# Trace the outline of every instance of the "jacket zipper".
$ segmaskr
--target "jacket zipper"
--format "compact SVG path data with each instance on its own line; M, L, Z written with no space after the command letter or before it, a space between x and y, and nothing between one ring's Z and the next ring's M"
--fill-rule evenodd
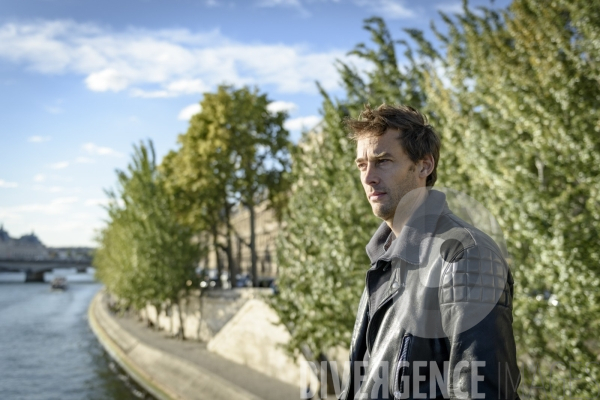
M409 359L412 344L413 336L410 334L405 334L402 339L401 348L395 373L395 389L393 394L395 399L400 399L404 393L404 382L402 379L407 372L409 367L405 365L401 365L405 362L408 362L408 357Z
M393 298L392 294L385 299L381 303L377 309L372 314L369 310L367 311L368 321L366 333L366 343L369 354L371 354L370 337L369 333L372 317L375 313L376 312L380 309L389 301Z
M367 350L370 356L371 352L370 343L370 338L369 334L371 322L371 317L389 301L393 298L394 295L398 292L400 288L395 290L386 297L378 306L372 313L369 307L369 302L367 302L367 319L368 319L366 331L366 340ZM365 280L365 284L367 288L368 298L370 298L371 294L369 290L368 281L368 277L369 273L368 271ZM402 274L402 271L398 272Z
M369 274L370 270L366 273L365 280L365 286L367 290L367 303L366 307L367 323L366 333L365 337L368 355L369 354L370 356L371 352L369 344L369 330L371 323L371 321L370 304L369 300L371 295L368 284L369 282Z

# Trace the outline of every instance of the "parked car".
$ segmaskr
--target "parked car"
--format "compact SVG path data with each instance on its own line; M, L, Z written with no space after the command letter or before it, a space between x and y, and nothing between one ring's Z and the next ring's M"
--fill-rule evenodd
M252 280L250 275L248 274L237 274L236 277L236 287L252 287Z

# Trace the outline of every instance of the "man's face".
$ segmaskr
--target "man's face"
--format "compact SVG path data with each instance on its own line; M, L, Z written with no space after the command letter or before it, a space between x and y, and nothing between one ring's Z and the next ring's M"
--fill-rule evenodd
M398 205L401 199L410 191L424 185L420 184L416 165L410 159L403 149L398 139L399 131L388 129L383 135L363 138L357 141L357 156L356 163L360 172L362 184L375 215L391 225Z

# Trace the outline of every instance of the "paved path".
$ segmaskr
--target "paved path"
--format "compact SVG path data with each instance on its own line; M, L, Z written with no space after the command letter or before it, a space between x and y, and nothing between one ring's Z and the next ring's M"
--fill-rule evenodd
M248 367L235 363L208 351L205 344L197 341L184 341L167 337L164 332L153 331L135 317L131 316L118 317L111 314L111 320L115 322L119 328L125 331L145 347L155 350L160 354L167 354L188 364L193 364L198 373L190 375L198 377L192 385L195 398L215 399L228 396L223 392L223 396L214 393L234 390L237 398L275 400L300 399L300 389L256 371Z

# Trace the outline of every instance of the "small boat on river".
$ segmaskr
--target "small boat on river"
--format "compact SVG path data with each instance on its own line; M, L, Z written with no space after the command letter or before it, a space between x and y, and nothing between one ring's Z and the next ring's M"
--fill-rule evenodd
M62 277L55 277L51 282L51 289L56 290L63 290L63 291L67 289L67 283L66 278Z

